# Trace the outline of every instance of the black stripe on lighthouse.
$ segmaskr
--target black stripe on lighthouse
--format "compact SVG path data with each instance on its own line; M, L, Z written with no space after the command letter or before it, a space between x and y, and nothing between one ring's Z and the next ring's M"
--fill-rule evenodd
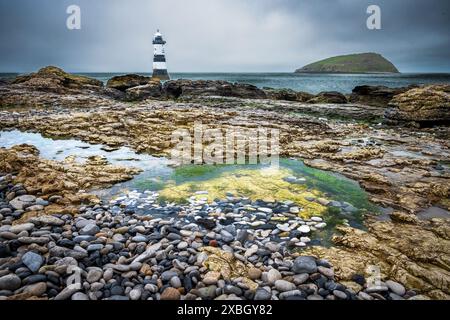
M166 60L165 55L154 55L154 60L152 61L157 62L166 62Z

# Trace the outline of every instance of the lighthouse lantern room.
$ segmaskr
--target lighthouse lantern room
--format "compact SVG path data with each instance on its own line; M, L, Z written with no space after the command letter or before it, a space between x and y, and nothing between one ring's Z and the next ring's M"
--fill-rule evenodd
M163 39L162 35L158 29L154 36L153 41L154 48L153 69L153 77L162 80L169 80L170 78L167 70L165 54L164 45L167 43Z

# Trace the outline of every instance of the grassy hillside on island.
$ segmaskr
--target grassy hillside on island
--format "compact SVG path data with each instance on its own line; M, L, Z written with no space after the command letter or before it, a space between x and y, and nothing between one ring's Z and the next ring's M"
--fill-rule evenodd
M295 71L297 73L399 73L398 69L389 61L379 54L375 53L363 53L361 54L352 54L333 57L307 65Z

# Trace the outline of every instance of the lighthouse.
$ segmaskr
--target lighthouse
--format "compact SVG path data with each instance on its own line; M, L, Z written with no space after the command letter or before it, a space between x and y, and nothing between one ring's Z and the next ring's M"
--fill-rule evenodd
M162 34L161 34L158 29L154 36L153 41L154 48L153 69L153 77L162 80L169 80L170 78L167 70L165 54L164 46L167 42L163 40Z

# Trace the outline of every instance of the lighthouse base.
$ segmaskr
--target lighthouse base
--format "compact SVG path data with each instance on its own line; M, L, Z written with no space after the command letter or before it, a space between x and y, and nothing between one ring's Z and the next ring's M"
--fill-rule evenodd
M168 70L160 69L154 69L153 72L153 78L157 78L161 80L170 80L170 77L167 71Z

